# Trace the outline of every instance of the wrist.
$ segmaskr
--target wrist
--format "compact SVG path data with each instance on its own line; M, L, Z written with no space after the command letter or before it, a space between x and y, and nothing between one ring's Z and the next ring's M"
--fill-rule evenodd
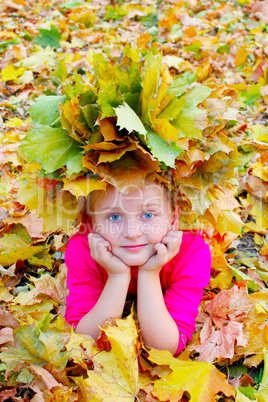
M151 279L158 278L159 280L159 274L161 269L153 270L147 270L139 269L138 272L138 279L146 280L150 280Z
M131 279L131 275L130 270L129 272L119 273L117 273L107 272L108 276L108 280L112 281L116 281L124 283L124 282L129 283Z

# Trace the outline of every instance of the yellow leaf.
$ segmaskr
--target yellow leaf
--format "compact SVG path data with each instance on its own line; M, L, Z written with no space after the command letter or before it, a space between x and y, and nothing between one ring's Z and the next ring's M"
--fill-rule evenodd
M10 118L7 122L6 120L5 125L7 127L19 127L23 124L27 125L28 124L31 122L31 118L29 117L25 120L23 120L17 117L12 117L14 118Z
M21 304L11 304L10 309L11 312L15 312L22 317L23 324L27 323L29 326L35 322L39 322L43 316L45 311L50 311L54 308L57 303L53 302L49 299L44 298L44 296L36 297L33 304L31 304L33 301L32 297L28 297L28 292L21 292L22 294L18 300L16 301L20 302L25 303L25 305ZM28 304L26 303L29 299Z
M241 392L240 393L239 389L236 389L236 397L235 402L248 402L253 401L247 397Z
M78 364L82 366L86 369L87 369L86 361L92 357L93 353L93 347L95 343L95 340L89 336L85 335L82 335L75 333L72 330L71 336L69 342L65 345L66 351L70 353L70 359L72 359L74 363Z
M263 165L261 162L255 162L253 166L252 173L256 176L267 182L268 182L268 166ZM268 134L266 134L267 138L268 140Z
M256 392L254 395L256 399L257 402L267 402L268 398L268 389L264 389L264 390Z
M107 183L103 182L100 180L95 180L89 177L86 177L82 176L74 180L70 180L66 178L63 179L64 185L64 190L68 190L69 191L78 198L80 196L87 196L91 191L100 190L106 190Z
M174 358L170 352L151 349L149 352L149 360L158 365L164 366L168 365L171 369L173 373L163 375L160 379L155 381L154 388L152 392L160 401L178 402L185 392L189 393L192 400L196 402L215 402L215 397L219 392L223 392L227 396L235 396L234 388L229 385L225 375L216 369L216 367L209 363L205 362L199 362L185 361Z
M111 345L111 352L103 351L92 357L94 365L94 369L87 372L88 378L84 379L82 377L73 379L79 387L81 391L81 402L87 402L89 399L95 402L116 402L135 401L139 391L139 369L137 355L137 338L138 336L136 326L132 316L130 315L125 319L116 319L117 326L112 326L108 327L104 330Z
M59 272L56 277L52 277L51 275L47 274L43 275L39 278L29 277L29 279L33 282L35 286L31 290L27 292L20 292L14 300L14 304L27 305L31 305L41 301L46 296L52 299L57 304L65 304L65 300L67 293L66 276L67 272L66 265L62 264Z
M78 118L80 113L79 100L76 98L66 102L62 105L59 105L60 116L62 125L68 132L70 136L81 143L83 143L85 139L91 138L91 133L87 129L84 124L80 123Z
M198 81L199 82L205 80L209 75L212 68L210 64L210 62L205 62L200 65L198 65L196 69L196 73Z
M222 215L219 216L217 221L216 228L221 235L223 235L228 232L236 233L240 235L242 229L244 225L243 221L240 218L238 214L232 211L222 211Z
M266 229L267 231L268 225L268 203L267 203L248 193L247 195L247 199L249 203L253 205L253 207L251 211L252 215L255 217L257 226L260 228Z
M34 210L39 208L44 202L44 199L46 195L46 193L44 189L39 187L36 183L34 179L33 180L30 176L27 178L22 178L18 181L19 187L17 195L17 199L22 205L26 205L30 210ZM31 169L32 167L34 173L35 169L38 169L37 163L35 164L31 164Z
M14 234L10 234L3 236L0 240L0 263L4 266L8 266L15 263L19 259L23 261L29 258L39 252L43 250L43 246L30 246L23 241L20 237Z
M9 289L5 287L4 283L3 282L1 278L0 280L0 300L4 302L10 302L13 298L13 296L9 293Z
M52 391L47 390L45 394L46 400L45 398L45 402L68 402L72 401L73 402L78 401L79 396L75 394L71 388L67 390L58 387L62 385L58 383L57 388L56 387L51 390ZM37 400L36 398L36 402L43 402L43 400L39 399Z
M77 200L76 197L69 192L65 191L61 192L57 194L56 200L52 204L46 197L41 205L42 200L40 200L39 211L39 216L43 218L44 222L44 231L55 231L58 229L63 229L66 234L70 233L77 222L77 220L81 213L80 209L80 205Z
M235 63L235 64L237 67L242 65L245 64L245 63L247 59L248 53L245 49L245 47L241 47L238 51L236 56Z
M168 120L169 119L155 119L154 122L154 128L156 133L168 143L171 141L173 142L177 142L179 130L174 127Z
M215 243L213 249L214 253L212 256L212 274L209 285L213 288L218 288L222 290L227 289L230 284L232 280L233 275L231 270L225 258L222 253L220 245L221 244ZM213 271L217 274L214 278Z
M3 69L1 73L2 75L2 80L4 81L8 81L15 80L24 73L25 70L22 68L14 68L13 64L11 62L7 67Z
M15 33L11 31L6 31L4 30L0 32L0 38L3 38L12 39L17 37L16 33Z
M250 356L246 358L244 363L245 365L257 367L263 360L263 351L266 346L267 348L268 340L268 322L266 321L260 323L256 321L253 321L246 325L246 332L249 338L249 343L245 346L240 346L235 348L236 355L244 356Z

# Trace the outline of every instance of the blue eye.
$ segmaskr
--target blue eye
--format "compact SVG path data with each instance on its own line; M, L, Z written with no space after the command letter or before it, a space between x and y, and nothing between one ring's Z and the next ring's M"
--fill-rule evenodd
M109 217L110 220L116 222L114 221L119 221L122 217L118 214L114 213L116 214L111 214Z
M143 214L143 216L145 219L149 219L153 218L154 214L150 212L147 212Z

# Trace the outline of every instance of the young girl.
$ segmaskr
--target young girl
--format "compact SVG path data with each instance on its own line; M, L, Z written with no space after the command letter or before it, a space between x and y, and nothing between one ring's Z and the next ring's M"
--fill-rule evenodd
M108 317L121 317L127 297L135 295L137 299L137 316L142 336L146 346L168 350L175 355L182 351L190 340L195 329L195 319L198 313L198 307L202 297L204 288L209 283L211 262L211 255L208 247L198 234L177 232L178 220L178 213L170 201L167 189L163 186L154 182L146 181L144 185L132 191L121 192L109 184L106 191L98 191L91 195L90 208L90 225L87 233L79 232L69 240L65 258L68 271L67 282L69 293L67 300L66 319L76 327L76 332L97 338L102 324Z

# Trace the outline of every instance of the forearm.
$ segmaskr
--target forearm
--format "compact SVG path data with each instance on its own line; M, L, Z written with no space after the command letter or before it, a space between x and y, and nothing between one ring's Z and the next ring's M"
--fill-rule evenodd
M137 313L141 331L145 344L153 348L168 350L174 355L177 351L179 339L179 332L176 324L166 308L162 292L159 275L158 273L153 272L140 271L138 275L137 302Z
M76 328L76 332L82 334L86 334L90 335L97 340L100 330L99 328L107 318L111 317L120 318L122 314L124 307L126 299L130 278L130 274L118 275L109 276L104 288L96 304L79 322Z

